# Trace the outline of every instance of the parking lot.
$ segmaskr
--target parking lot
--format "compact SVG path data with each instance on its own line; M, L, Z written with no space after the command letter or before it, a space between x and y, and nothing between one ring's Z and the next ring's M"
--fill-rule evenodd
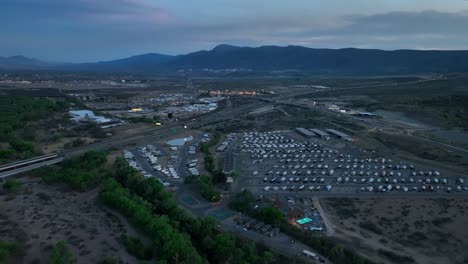
M198 146L198 134L197 137L192 139L190 143L179 146L172 146L162 145L158 143L150 144L133 149L124 151L124 157L131 167L140 172L147 178L154 177L160 181L165 186L172 186L177 183L181 183L186 176L198 176L199 172L197 168L200 164L199 160L195 158L196 150Z
M465 183L465 175L446 175L436 168L429 168L380 154L376 152L360 149L345 141L337 138L326 139L315 137L305 137L293 131L274 131L270 132L254 132L239 134L235 143L230 147L236 159L237 169L240 173L243 187L266 194L273 193L303 192L314 193L345 194L367 193L378 194L410 194L427 195L444 194L449 195L468 194L468 187Z

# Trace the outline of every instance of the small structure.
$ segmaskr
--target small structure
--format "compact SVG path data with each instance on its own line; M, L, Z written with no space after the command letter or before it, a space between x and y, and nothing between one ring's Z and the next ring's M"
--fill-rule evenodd
M307 217L300 219L296 220L297 223L301 225L308 224L306 223L312 222L312 219L308 217Z
M219 152L223 152L228 148L229 142L225 141L226 142L222 142L217 148L216 151Z
M367 118L377 117L377 115L369 112L356 112L354 115L362 117L369 117Z
M129 110L129 112L134 113L145 111L141 108L131 108L133 109Z
M303 250L303 253L306 257L316 259L318 257L317 254L314 253L307 250Z

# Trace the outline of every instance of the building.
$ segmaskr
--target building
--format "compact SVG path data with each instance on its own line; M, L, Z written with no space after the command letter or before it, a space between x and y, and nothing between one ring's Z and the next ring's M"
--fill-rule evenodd
M99 124L108 123L112 121L112 120L103 116L96 116L93 111L87 110L72 110L74 111L69 111L69 113L72 117L72 120L77 121L89 121L94 122Z
M306 257L316 259L318 256L314 253L310 251L306 250L303 250L303 253Z
M370 118L377 117L377 115L369 112L357 112L354 114L355 116L366 117Z
M325 138L329 136L328 134L323 131L319 129L316 129L312 128L314 129L309 129L310 131L316 135L321 138Z
M351 136L348 135L339 131L332 129L327 129L327 132L338 137L339 138L350 141L352 141Z
M132 108L132 109L128 111L134 113L145 111L141 108Z
M314 136L314 134L308 130L304 128L296 128L296 132L304 136L305 137L310 137Z

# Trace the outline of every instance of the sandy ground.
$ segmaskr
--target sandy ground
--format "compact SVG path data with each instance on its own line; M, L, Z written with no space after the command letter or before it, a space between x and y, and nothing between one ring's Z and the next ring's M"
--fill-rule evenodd
M36 180L35 182L28 179L29 183L23 184L17 194L6 194L0 195L0 236L2 240L13 241L20 245L24 253L11 263L46 263L53 245L60 240L66 240L78 263L97 263L105 257L118 257L122 263L137 263L137 260L128 254L119 239L124 232L130 235L135 235L136 231L132 229L124 218L106 208L97 201L97 190L83 193L71 192L65 192L58 187L47 185Z
M329 235L362 254L377 262L390 263L400 263L391 261L378 252L378 250L386 250L402 256L411 256L418 263L430 264L457 263L465 263L468 259L468 230L465 225L468 221L468 200L454 199L390 198L386 199L349 199L331 198L320 200L322 215L327 226Z

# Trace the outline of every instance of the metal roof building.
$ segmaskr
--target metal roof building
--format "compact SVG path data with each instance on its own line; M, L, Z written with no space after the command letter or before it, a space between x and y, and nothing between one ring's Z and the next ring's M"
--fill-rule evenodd
M328 134L323 131L319 129L308 129L312 132L318 136L323 138L328 136Z
M81 120L87 121L85 120L91 121L102 124L103 123L107 123L113 121L103 116L96 116L93 111L87 110L72 110L74 111L69 111L69 114L73 117L72 119L76 121L83 121Z
M339 131L332 129L327 129L327 132L336 136L343 139L347 139L348 140L352 138L348 135Z
M314 134L308 130L304 128L296 128L296 132L297 132L302 135L306 137L310 137L314 136Z

